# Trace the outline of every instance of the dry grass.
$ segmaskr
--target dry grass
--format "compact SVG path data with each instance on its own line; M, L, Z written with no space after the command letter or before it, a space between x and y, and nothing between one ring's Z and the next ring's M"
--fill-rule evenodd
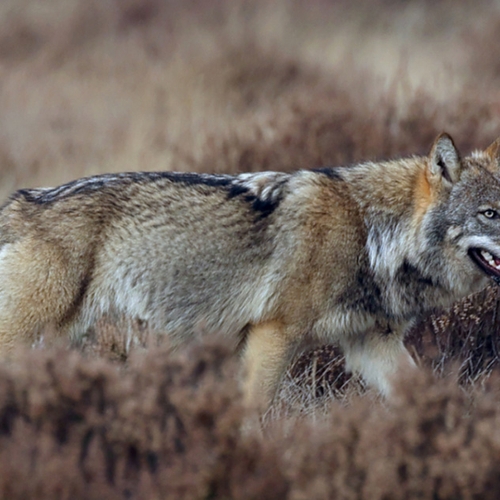
M0 6L0 195L3 199L17 187L56 184L84 175L125 170L186 170L227 172L293 169L426 152L435 135L445 128L463 150L484 147L500 134L499 47L500 3L494 0L421 2L318 0L50 0L4 0ZM77 351L44 349L21 354L15 365L0 366L0 498L207 498L499 498L497 464L500 450L498 392L497 290L491 289L418 326L407 341L424 370L416 380L403 381L399 399L385 406L345 373L343 360L333 345L305 355L293 367L263 434L239 431L249 423L241 408L234 367L223 346L213 341L173 355L138 325L102 322ZM136 344L154 348L130 349Z

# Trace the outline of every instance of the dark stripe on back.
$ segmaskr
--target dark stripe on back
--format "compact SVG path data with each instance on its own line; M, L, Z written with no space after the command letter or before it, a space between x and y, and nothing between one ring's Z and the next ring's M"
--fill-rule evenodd
M28 202L38 205L48 205L79 195L91 194L109 187L117 187L121 185L140 184L150 183L164 179L187 186L205 186L226 189L228 199L240 197L251 206L251 209L257 213L259 219L269 216L277 207L281 201L282 195L265 199L253 194L249 188L237 182L238 177L224 174L218 175L194 173L164 172L130 172L132 173L104 174L75 180L54 188L20 189L10 199L15 200L21 197ZM281 181L275 189L279 189L286 181Z
M228 194L228 199L236 198L241 196L243 200L251 205L252 210L258 214L257 220L263 219L272 214L279 205L282 198L282 194L275 198L271 197L267 199L260 198L254 194L246 187L238 184L235 184L230 187Z
M343 179L339 167L321 167L319 168L315 168L311 169L311 171L319 174L322 174L333 180L335 180L342 181Z
M202 174L192 173L160 172L130 172L132 173L109 174L105 174L84 178L78 179L54 188L21 189L12 196L12 200L22 196L26 201L41 205L53 203L77 195L90 194L107 187L114 187L122 185L128 185L133 183L140 184L144 184L153 182L164 179L184 184L188 186L203 185L214 187L228 187L232 182L232 176Z

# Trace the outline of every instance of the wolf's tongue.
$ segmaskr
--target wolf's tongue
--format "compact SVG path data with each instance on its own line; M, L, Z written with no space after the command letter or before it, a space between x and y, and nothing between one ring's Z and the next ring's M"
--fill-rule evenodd
M493 256L493 261L494 259L495 266L500 267L500 258L499 258L495 256Z

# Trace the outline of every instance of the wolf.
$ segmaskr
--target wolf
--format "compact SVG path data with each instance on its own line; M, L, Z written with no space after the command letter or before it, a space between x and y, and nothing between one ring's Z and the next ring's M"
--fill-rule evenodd
M366 162L348 167L332 167L292 172L264 172L230 175L160 172L105 174L77 180L55 188L22 189L13 194L0 211L0 354L8 354L17 343L29 343L40 329L52 324L63 335L78 338L102 316L113 311L144 322L152 330L168 335L175 346L208 331L226 336L242 354L245 369L244 390L246 404L265 409L273 399L282 376L293 357L304 348L319 343L337 343L345 355L347 367L385 395L391 395L393 376L401 366L415 364L403 345L405 334L418 318L485 287L492 280L500 284L500 139L486 149L462 158L449 134L440 134L434 142L429 155L379 162Z

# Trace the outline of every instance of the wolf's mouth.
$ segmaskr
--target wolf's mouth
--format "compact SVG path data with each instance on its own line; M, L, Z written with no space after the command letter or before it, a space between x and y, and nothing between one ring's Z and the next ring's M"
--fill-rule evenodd
M473 261L488 275L493 277L496 281L500 280L500 257L493 255L486 250L477 248L473 248L469 250L469 254Z

